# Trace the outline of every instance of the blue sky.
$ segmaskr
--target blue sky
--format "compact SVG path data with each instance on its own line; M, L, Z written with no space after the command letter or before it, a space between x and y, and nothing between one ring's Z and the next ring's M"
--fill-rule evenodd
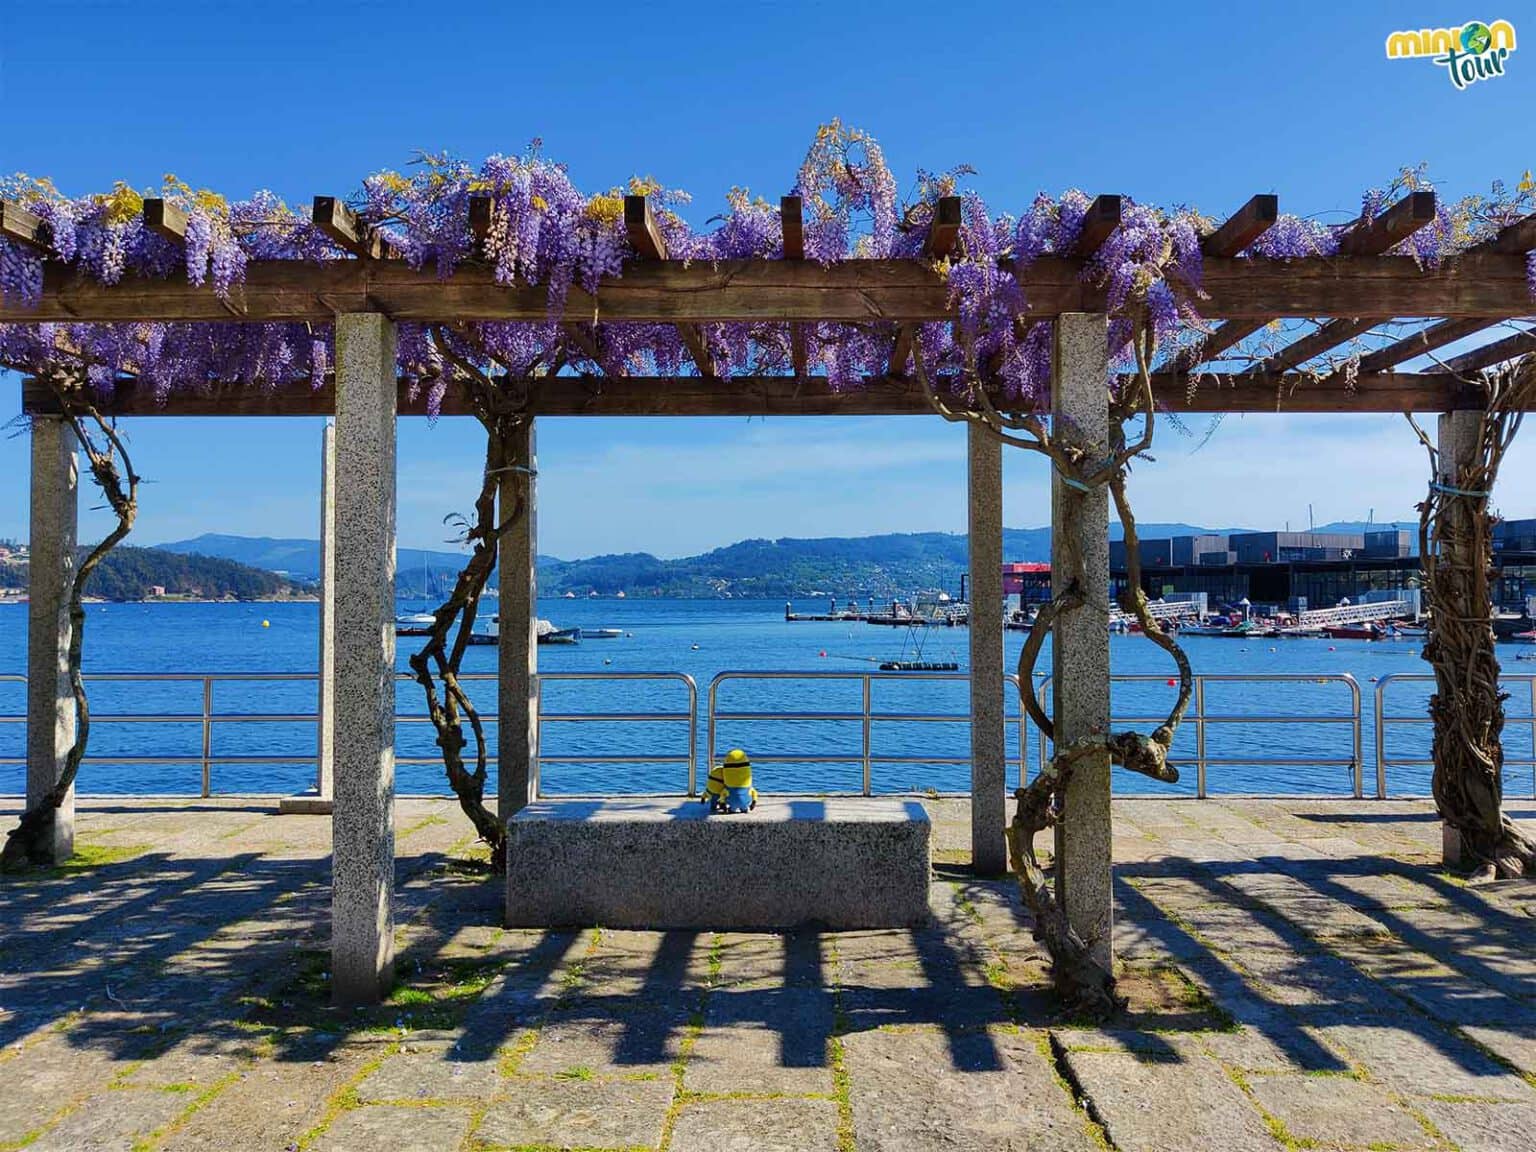
M1457 92L1428 61L1386 61L1382 42L1389 31L1508 17L1522 37L1536 37L1520 6L1478 10L1461 3L1094 5L1001 3L532 5L160 3L147 21L139 4L43 1L0 37L0 98L7 116L0 168L50 176L72 194L106 188L116 179L152 186L165 172L239 196L265 186L300 204L316 193L350 193L367 172L405 164L415 149L448 149L470 157L519 149L534 136L589 189L645 173L693 192L696 223L715 213L732 184L773 197L786 191L818 123L836 116L875 133L905 187L916 167L976 166L975 185L997 209L1024 207L1037 190L1113 191L1224 215L1256 191L1278 192L1283 208L1343 221L1357 212L1360 192L1423 160L1448 195L1480 190L1536 164L1530 113L1536 93L1536 41L1510 58L1507 76ZM634 549L679 556L743 537L964 529L964 434L933 417L874 420L541 420L541 551L567 557ZM1155 463L1138 466L1132 488L1140 519L1269 526L1348 518L1407 519L1424 487L1424 456L1401 418L1258 416L1161 435ZM145 544L209 532L314 535L319 421L135 421L136 464L147 478L137 539ZM469 424L401 423L399 542L427 547L443 540L442 518L472 500L479 450ZM1049 521L1047 473L1035 460L1009 453L1005 518L1011 526ZM0 537L26 535L26 437L0 440ZM1536 515L1536 451L1528 435L1508 460L1499 503L1507 515ZM0 414L18 411L18 380L0 373Z

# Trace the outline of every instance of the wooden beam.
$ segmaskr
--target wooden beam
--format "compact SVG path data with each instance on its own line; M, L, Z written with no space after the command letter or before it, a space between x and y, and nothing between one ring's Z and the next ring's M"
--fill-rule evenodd
M394 255L385 236L366 225L344 201L332 196L315 196L312 203L312 221L319 230L340 247L360 259L385 259Z
M15 201L0 199L0 237L44 254L51 254L51 229L40 217Z
M783 253L785 261L802 261L804 257L803 199L797 195L781 196L781 220L783 239ZM808 372L808 349L806 325L792 321L790 328L791 365L796 378L804 378Z
M179 206L162 198L144 198L142 208L142 220L145 228L178 245L184 244L186 239L187 217L185 213Z
M486 243L492 222L493 210L493 197L482 194L472 194L469 199L468 212L468 221L474 240L474 251L477 258L484 258Z
M1278 197L1273 194L1257 194L1252 197L1232 216L1202 240L1202 253L1208 257L1234 257L1245 250L1274 225L1278 218Z
M963 199L958 196L941 196L935 203L929 231L924 241L923 256L930 259L943 259L950 255L958 242L963 216ZM888 376L905 376L907 363L911 356L917 325L903 324L898 327L888 362Z
M1123 204L1121 195L1102 195L1096 197L1089 207L1073 249L1074 256L1086 259L1094 255L1121 221Z
M1536 214L1531 214L1506 226L1492 239L1479 246L1494 251L1510 253L1525 253L1536 249Z
M1514 358L1536 351L1536 329L1526 329L1456 357L1429 370L1430 375L1476 373Z
M726 381L698 376L609 378L569 375L517 381L518 390L526 388L532 413L541 416L933 415L916 381L870 378L863 389L835 392L824 377L739 377ZM1154 393L1164 410L1193 414L1224 412L1370 413L1431 412L1480 407L1482 393L1449 373L1400 374L1384 373L1360 376L1353 390L1300 373L1257 377L1246 374L1208 374L1191 394L1187 376L1155 374ZM316 390L304 379L275 389L216 387L202 393L174 394L162 405L151 388L137 382L122 382L102 407L104 415L180 417L205 416L324 416L334 411L334 388L330 382ZM51 391L41 382L25 379L22 390L23 411L29 414L57 414ZM410 400L403 381L398 409L403 417L426 415L425 396ZM443 399L443 415L466 415L457 389L450 388Z
M633 263L591 295L576 284L569 291L564 315L572 319L649 322L812 321L852 322L949 320L954 316L944 280L923 260L868 260L834 263L783 260L659 261ZM1523 254L1479 251L1450 257L1431 270L1402 257L1306 258L1287 261L1212 258L1204 261L1201 313L1209 319L1325 318L1335 316L1482 317L1492 321L1531 315ZM251 261L236 296L244 321L329 322L337 312L383 310L398 321L458 323L491 320L549 320L548 291L543 285L499 286L490 267L466 262L447 278L400 261L281 261ZM193 286L180 276L163 279L130 275L108 287L71 267L51 261L45 268L41 300L31 308L12 298L0 302L0 323L230 320L230 312L210 285ZM1065 311L1105 311L1105 289L1083 282L1079 260L1041 257L1019 272L1031 320L1047 319Z
M641 195L625 195L624 200L624 217L627 237L631 245L642 259L657 261L667 261L667 249L665 239L657 225L648 197ZM701 327L695 324L678 323L677 330L699 372L706 377L715 377L716 370L706 337Z
M1386 318L1366 317L1362 318L1338 318L1327 321L1312 333L1295 341L1264 360L1253 371L1270 373L1281 372L1294 368L1337 346L1364 334L1379 324L1386 322Z
M1379 255L1386 252L1434 220L1436 213L1436 194L1432 191L1417 191L1411 193L1371 219L1360 219L1340 240L1339 251L1342 256L1357 256Z
M1439 322L1361 358L1359 371L1364 374L1384 371L1404 362L1470 336L1490 326L1490 321L1482 320L1451 319Z

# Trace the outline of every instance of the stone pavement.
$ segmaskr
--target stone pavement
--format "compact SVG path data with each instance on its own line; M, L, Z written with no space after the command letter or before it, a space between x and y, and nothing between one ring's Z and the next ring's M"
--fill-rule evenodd
M1466 887L1435 869L1439 825L1422 802L1117 800L1117 938L1131 1014L1105 1029L1057 1017L1014 884L973 880L960 865L970 848L964 802L930 801L939 839L930 930L815 934L502 930L499 898L450 802L407 799L399 804L399 986L383 1009L343 1012L328 1007L328 820L274 815L275 801L234 799L199 802L81 801L77 863L53 876L0 879L0 1149L249 1150L660 1148L681 1152L1008 1150L1530 1149L1536 1119L1536 884Z

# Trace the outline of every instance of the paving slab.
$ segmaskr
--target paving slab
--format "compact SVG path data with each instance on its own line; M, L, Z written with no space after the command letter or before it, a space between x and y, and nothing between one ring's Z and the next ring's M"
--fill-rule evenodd
M684 1085L687 1090L701 1093L830 1094L833 1090L833 1073L827 1045L836 1021L831 993L814 988L791 988L771 992L748 989L722 990L713 993L686 1065Z
M570 1075L605 1077L670 1076L689 1024L686 1016L648 1013L619 1017L578 1013L558 1013L540 1028L532 1048L518 1062L516 1070L519 1075Z
M669 1079L660 1081L607 1082L564 1080L518 1082L512 1095L494 1101L474 1133L476 1140L494 1147L518 1148L527 1145L552 1145L556 1147L611 1148L655 1147L661 1140L665 1118L672 1101L674 1083Z
M688 1103L678 1114L669 1145L670 1152L838 1152L838 1107L834 1101L785 1099L763 1100L732 1099Z
M951 1152L1006 1152L1095 1150L1099 1148L1065 1086L1058 1081L1041 1047L1044 1038L1039 1033L999 1031L948 1036L931 1029L858 1032L843 1038L856 1145L863 1152Z
M1249 1087L1258 1104L1282 1123L1291 1138L1327 1146L1338 1144L1368 1146L1388 1145L1401 1149L1433 1148L1438 1144L1408 1112L1393 1102L1383 1087L1345 1076L1260 1075L1249 1079Z
M1112 1146L1123 1152L1184 1152L1198 1148L1221 1149L1225 1152L1280 1152L1282 1146L1266 1127L1263 1117L1216 1061L1206 1056L1183 1055L1173 1059L1148 1059L1145 1054L1067 1050L1064 1059L1092 1115L1103 1124Z
M133 1152L138 1142L171 1122L190 1107L195 1098L185 1093L152 1089L124 1089L91 1095L27 1147L38 1152Z
M1532 1145L1532 1133L1536 1131L1536 1106L1528 1104L1495 1104L1468 1102L1424 1101L1419 1106L1429 1120L1463 1152L1528 1152Z
M1536 1103L1536 1088L1471 1045L1448 1032L1406 1016L1394 1022L1334 1024L1313 1029L1321 1039L1339 1045L1378 1079L1404 1094L1453 1096Z
M392 1152L456 1152L461 1147L470 1124L470 1113L463 1108L441 1107L410 1107L373 1104L341 1112L308 1148L313 1152L358 1152L363 1149L388 1149Z
M417 1046L388 1056L356 1088L357 1097L364 1102L399 1100L444 1100L485 1098L495 1094L502 1086L495 1059L465 1060L460 1058L455 1046L445 1043Z

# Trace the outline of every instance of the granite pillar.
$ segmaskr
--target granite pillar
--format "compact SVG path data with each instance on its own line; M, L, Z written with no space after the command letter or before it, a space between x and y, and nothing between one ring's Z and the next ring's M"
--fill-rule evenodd
M68 654L72 630L68 607L76 560L78 497L77 441L71 424L63 418L37 417L32 423L29 559L30 572L27 661L27 750L26 803L30 810L58 785L75 735L75 703L68 675ZM55 816L51 858L56 863L66 862L73 853L76 792L72 786Z
M1005 694L1002 565L1002 441L975 423L968 426L968 544L970 593L969 624L972 862L976 874L993 875L1007 871L1004 831L1006 820Z
M537 542L536 437L532 418L514 432L509 462L513 468L502 477L499 492L499 517L509 516L521 498L525 503L521 515L501 536L499 558L498 697L497 763L498 767L498 816L503 822L537 798L539 725L536 628L536 579L535 562Z
M1056 745L1108 731L1110 718L1108 488L1083 491L1071 486L1052 468L1052 593L1059 598L1071 582L1067 549L1074 546L1082 560L1082 607L1057 619L1052 640L1053 721ZM1111 762L1107 751L1078 759L1063 798L1064 816L1055 829L1057 895L1073 928L1090 946L1095 959L1113 971L1111 863L1112 859ZM1057 320L1053 361L1052 432L1057 444L1085 447L1089 460L1102 460L1108 455L1107 320L1102 314L1065 313Z
M376 1003L393 983L394 951L394 600L396 479L396 332L393 323L377 313L338 314L336 326L336 455L334 601L335 696L331 714L334 766L332 934L332 993L338 1005Z

